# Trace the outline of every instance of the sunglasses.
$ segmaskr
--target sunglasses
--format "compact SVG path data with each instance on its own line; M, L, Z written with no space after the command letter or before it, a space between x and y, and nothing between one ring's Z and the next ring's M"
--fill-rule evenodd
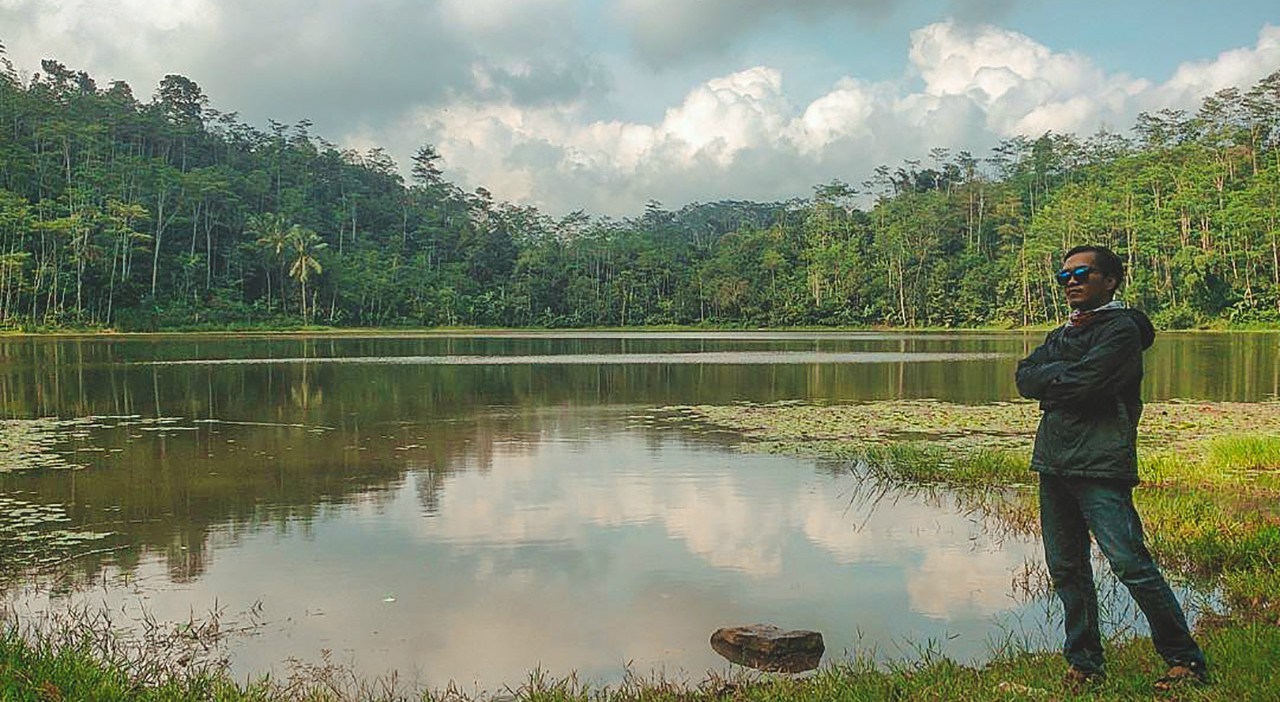
M1090 265L1082 265L1074 268L1060 270L1055 273L1054 277L1058 284L1065 286L1074 278L1081 282L1085 282L1091 273L1098 270Z

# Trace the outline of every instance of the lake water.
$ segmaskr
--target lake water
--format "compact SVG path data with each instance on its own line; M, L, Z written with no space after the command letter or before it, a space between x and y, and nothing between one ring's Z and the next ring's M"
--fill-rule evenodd
M228 643L234 675L285 674L288 658L317 662L323 653L369 677L393 670L418 684L494 690L523 682L533 668L608 684L631 672L695 681L727 666L707 645L717 627L760 622L822 631L830 657L855 648L901 659L928 647L968 661L985 658L994 642L1010 636L1058 645L1052 606L1018 597L1013 582L1040 558L1034 539L999 534L947 495L914 494L865 484L847 462L742 453L735 435L689 424L663 408L675 405L789 401L839 403L913 397L979 403L1014 399L1013 368L1043 335L1015 333L525 333L395 336L180 336L0 339L0 399L5 419L57 418L53 452L76 469L0 472L0 496L14 504L56 506L66 511L66 528L109 534L76 564L78 578L54 588L13 586L9 597L27 611L85 603L173 621L221 607L229 619L252 617L257 629ZM1277 336L1264 334L1165 334L1148 356L1147 398L1253 401L1280 395Z

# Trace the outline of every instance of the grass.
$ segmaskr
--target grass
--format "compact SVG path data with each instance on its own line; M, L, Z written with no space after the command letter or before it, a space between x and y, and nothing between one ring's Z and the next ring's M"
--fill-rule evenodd
M1026 483L1028 479L1026 460L1012 451L995 449L979 449L958 453L933 443L911 442L868 446L861 456L866 464L866 470L875 478L899 484L917 485L938 483L958 488L986 488L995 485L1017 485Z
M180 655L197 643L207 652L211 628L191 622L172 631L162 627L139 649L122 646L110 625L82 618L42 629L19 631L13 619L0 617L0 700L200 700L282 702L521 700L552 702L654 700L1151 700L1151 682L1163 667L1146 638L1120 638L1109 642L1107 681L1082 695L1061 686L1064 664L1058 654L1031 652L1015 640L999 646L985 666L964 666L924 648L915 658L884 665L865 652L799 677L745 672L731 679L710 678L695 685L633 677L616 686L596 688L571 678L555 679L535 670L523 685L488 695L467 694L456 689L427 691L404 688L394 680L362 681L338 665L298 665L284 678L233 683L216 660L206 665ZM1218 594L1223 612L1202 617L1198 637L1211 662L1215 684L1165 695L1156 699L1225 701L1280 699L1280 677L1271 674L1280 653L1280 440L1280 403L1174 403L1150 403L1144 416L1139 468L1145 485L1134 493L1153 549L1165 569ZM1026 462L1037 411L1030 403L1006 403L971 407L930 401L889 401L837 407L786 405L665 408L665 415L696 420L741 433L747 450L796 453L847 459L869 478L891 485L956 491L964 505L1009 530L1034 532L1038 514ZM1043 580L1028 576L1026 588L1043 587Z
M611 688L595 688L571 678L554 679L535 671L523 685L491 695L468 695L457 690L421 691L397 687L395 681L358 682L333 665L298 671L283 679L236 684L217 671L172 672L158 678L153 670L139 678L137 662L103 650L92 640L52 640L19 636L12 629L0 632L0 699L10 702L65 700L140 701L218 700L225 702L326 702L414 700L437 702L495 699L537 702L640 701L828 701L843 700L1153 700L1151 681L1161 664L1146 640L1124 640L1109 644L1107 681L1087 694L1074 694L1062 685L1063 664L1056 655L1010 651L981 667L967 667L936 655L879 667L868 656L830 664L807 676L748 674L728 679L709 679L695 686L637 677ZM1208 629L1200 637L1213 665L1214 684L1159 697L1172 700L1238 701L1280 699L1280 681L1271 672L1280 647L1280 627L1256 622Z
M1275 479L1280 473L1280 436L1228 436L1215 439L1210 443L1208 453L1208 465L1219 472L1233 472L1246 476L1256 478L1260 477L1271 485L1280 485Z
M57 648L40 643L30 643L12 633L0 635L0 699L8 701L28 700L46 702L52 700L154 700L259 699L251 689L237 689L220 675L199 675L176 677L150 683L133 679L117 662L95 656L90 651L71 647Z

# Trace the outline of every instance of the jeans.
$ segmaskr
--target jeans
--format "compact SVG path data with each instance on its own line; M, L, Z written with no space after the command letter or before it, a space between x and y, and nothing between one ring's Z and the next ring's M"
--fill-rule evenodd
M1042 534L1048 571L1058 596L1064 606L1066 637L1062 653L1072 666L1086 672L1101 672L1104 663L1096 591L1090 559L1090 531L1118 579L1125 585L1147 619L1155 649L1169 666L1180 665L1204 669L1206 657L1191 636L1184 612L1144 544L1142 524L1132 502L1132 487L1118 482L1083 478L1070 478L1040 474L1039 491Z

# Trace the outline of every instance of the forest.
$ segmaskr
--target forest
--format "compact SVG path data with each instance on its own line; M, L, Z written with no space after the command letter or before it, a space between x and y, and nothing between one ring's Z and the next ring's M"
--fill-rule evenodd
M808 196L782 202L719 201L670 209L654 201L632 218L610 218L579 211L562 217L496 200L483 187L468 192L450 181L432 144L417 149L406 177L385 150L346 150L311 132L311 123L251 125L214 108L195 80L168 74L145 102L123 81L100 86L90 75L49 59L29 78L20 75L0 47L0 330L284 329L306 327L591 327L685 325L716 327L1014 327L1052 323L1064 313L1052 275L1065 249L1082 242L1109 245L1126 259L1130 275L1123 299L1146 310L1164 328L1280 325L1280 70L1253 85L1224 89L1205 98L1196 112L1169 109L1138 115L1129 133L1046 134L1009 138L981 156L940 145L897 166L880 165L866 183L818 183Z

